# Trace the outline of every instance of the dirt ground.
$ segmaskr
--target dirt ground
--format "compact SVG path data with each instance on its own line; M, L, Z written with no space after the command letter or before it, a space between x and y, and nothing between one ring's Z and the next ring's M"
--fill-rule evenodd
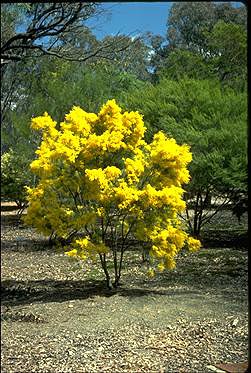
M2 214L2 369L2 373L38 373L123 372L210 373L211 367L218 363L236 363L246 361L248 357L248 338L247 249L241 246L235 247L208 247L195 254L182 254L178 259L177 268L150 279L146 275L146 269L142 262L141 255L135 250L127 253L121 288L116 292L106 290L102 272L98 264L85 263L80 264L68 258L62 253L48 247L45 240L31 229L19 223L11 204L4 204Z

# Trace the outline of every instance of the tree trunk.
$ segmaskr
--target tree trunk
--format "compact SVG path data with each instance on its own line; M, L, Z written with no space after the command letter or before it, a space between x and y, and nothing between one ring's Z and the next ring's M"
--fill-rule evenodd
M108 289L111 290L113 288L110 276L107 268L106 259L106 254L99 254L100 258L101 264L105 274L106 278L106 284Z
M197 237L198 237L199 233L198 219L199 217L199 198L200 196L198 192L197 194L196 201L194 209L194 213L193 226L193 235Z
M116 256L115 273L115 280L113 284L113 285L116 289L120 284L119 281L120 281L122 265L124 250L121 250L120 254L120 258L119 263L118 265L117 258L117 253L116 251Z

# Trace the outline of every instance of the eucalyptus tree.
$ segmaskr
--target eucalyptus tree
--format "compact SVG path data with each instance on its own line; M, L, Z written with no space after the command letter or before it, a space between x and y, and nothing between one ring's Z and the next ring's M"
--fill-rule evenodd
M181 77L197 78L201 79L214 77L227 84L238 87L241 89L246 86L242 82L247 80L246 71L247 37L247 10L245 6L234 7L230 2L223 3L207 2L174 2L171 8L167 21L167 30L165 38L155 37L152 44L153 51L152 56L152 68L155 80L163 76L177 79Z

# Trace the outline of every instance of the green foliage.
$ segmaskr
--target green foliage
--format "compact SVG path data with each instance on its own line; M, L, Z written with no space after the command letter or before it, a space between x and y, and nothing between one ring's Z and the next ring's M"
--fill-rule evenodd
M167 37L171 45L181 48L186 48L191 51L199 52L203 53L207 51L207 43L205 35L205 32L208 32L212 29L214 21L214 6L213 2L175 2L172 7L168 19Z
M223 4L219 4L211 2L175 2L170 11L167 24L168 24L167 35L170 44L176 47L185 48L191 51L199 52L205 55L209 50L207 36L213 29L217 22L222 21L229 24L233 23L241 26L245 29L247 20L247 15L245 5L238 8L233 7L230 3Z
M25 205L26 201L26 191L25 186L32 186L34 181L34 177L31 172L29 168L30 159L28 159L21 153L11 149L7 152L1 156L1 198L12 201L14 200L19 208L21 208Z
M128 47L122 49L119 54L114 53L110 55L110 65L116 66L117 70L132 74L139 79L143 80L147 80L151 77L147 69L149 62L149 57L150 47L144 42L143 38L136 38L134 39L128 36L121 36L108 36L104 38L104 42L116 45L122 37L125 45Z
M188 197L198 199L198 208L202 213L206 206L206 200L210 195L228 197L228 203L235 190L245 191L247 187L247 128L246 124L247 108L247 96L243 93L238 93L231 89L222 89L219 82L206 80L192 80L186 79L175 82L170 80L163 79L155 86L149 84L145 90L138 90L133 93L129 93L125 99L127 106L132 110L138 110L144 114L145 122L153 134L158 130L163 130L170 136L174 137L179 143L189 143L193 154L193 160L190 165L191 181L187 189ZM193 230L198 228L190 226Z
M246 67L247 55L247 31L246 27L247 19L247 14L245 6L234 8L230 3L222 4L218 4L211 2L203 2L199 3L191 2L178 2L173 4L168 19L167 36L166 40L157 39L157 43L152 43L154 52L152 58L154 74L155 79L165 77L171 79L178 79L186 77L196 79L218 79L224 84L232 87L241 91L246 90L247 71Z
M220 20L214 27L208 38L212 56L214 56L213 61L214 68L218 77L221 81L225 81L233 85L243 89L246 87L247 73L247 35L246 31L242 26L232 23L226 23Z
M2 91L1 110L3 145L1 151L7 151L10 147L19 146L25 142L31 153L36 147L40 137L31 133L29 125L30 119L34 114L42 114L47 110L58 120L63 120L65 112L68 112L73 105L84 105L89 111L96 111L103 102L113 97L118 98L120 92L132 85L139 84L136 75L146 79L148 73L145 66L145 62L148 51L142 40L123 36L109 36L100 41L95 36L89 28L85 26L84 21L98 13L100 5L95 3L83 3L69 4L51 3L46 4L36 3L32 4L1 4L1 26L2 36L1 41L2 63ZM24 31L19 33L20 25ZM63 58L59 60L58 55Z
M13 83L16 89L11 91L11 99L6 108L3 120L3 125L2 129L3 141L7 149L12 146L25 144L29 153L33 153L40 140L40 134L35 134L30 129L30 119L36 113L41 115L46 111L50 112L56 120L62 121L66 112L74 105L85 106L88 111L97 111L103 102L113 97L119 100L121 93L129 89L142 87L142 83L132 74L121 71L113 65L102 62L95 64L86 65L75 62L64 61L53 58L47 58L39 61L34 66L30 61L22 65L22 70L17 69L18 75L18 81ZM6 100L7 98L8 86L6 86Z
M4 37L1 41L1 64L16 63L28 58L42 56L45 54L57 56L63 58L71 58L73 50L67 45L65 49L62 40L70 34L78 34L85 31L84 21L96 14L99 5L94 3L38 3L34 2L29 4L4 4L2 20ZM21 23L22 32L18 27Z
M9 38L14 36L15 35L16 27L21 25L24 21L24 17L25 13L29 8L29 4L8 3L4 3L6 4L1 4L1 42L3 43Z
M198 53L193 53L187 50L177 49L170 53L166 59L164 60L161 68L157 74L160 79L165 78L177 80L184 78L199 79L208 79L210 76L213 77L213 75L210 70L210 65L208 61L204 59L202 55Z
M215 16L217 21L221 20L227 23L233 23L239 25L240 25L244 28L248 27L247 26L247 9L244 3L239 3L239 7L234 7L231 2L220 2L218 3L214 3L215 7Z

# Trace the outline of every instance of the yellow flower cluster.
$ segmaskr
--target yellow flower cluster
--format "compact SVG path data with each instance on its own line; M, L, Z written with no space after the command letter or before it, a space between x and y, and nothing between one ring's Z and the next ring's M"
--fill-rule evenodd
M142 192L136 188L128 185L125 180L121 180L118 186L113 189L114 195L113 195L117 205L118 209L123 210L131 211L131 207L139 200L139 197Z
M152 244L151 256L157 260L157 269L174 268L176 255L184 246L188 246L191 252L200 248L200 242L189 236L180 228L178 215L185 207L182 185L190 180L187 166L193 157L187 145L178 145L174 139L169 138L162 132L156 133L151 144L146 144L144 138L145 128L142 116L137 112L123 112L114 100L109 100L101 109L98 114L88 113L76 105L59 125L46 113L42 116L32 119L32 129L42 130L43 138L41 144L36 152L37 158L31 164L32 171L41 177L37 187L27 191L29 204L26 222L32 225L47 236L53 232L58 237L66 238L78 231L85 232L86 237L75 241L66 255L83 259L102 253L107 253L109 249L103 242L103 233L98 222L101 217L107 224L117 218L116 231L120 230L122 235L131 228L130 232L142 240L146 240Z
M32 119L31 124L31 128L33 128L35 130L44 130L48 131L56 127L56 122L52 120L52 119L48 114L46 111L43 116L40 116Z
M165 187L159 190L155 189L154 187L149 184L143 189L142 198L142 202L146 204L157 208L161 208L164 206L169 206L170 212L173 211L176 213L183 211L185 207L185 203L182 199L183 189L179 187L173 185L169 187Z
M160 131L155 135L152 143L150 147L150 156L152 164L158 169L160 169L163 175L163 171L167 176L162 178L164 179L161 181L167 185L175 185L180 186L185 183L188 183L189 179L189 173L187 169L187 165L192 161L192 155L187 145L183 145L181 146L176 143L175 139L171 138L167 138L164 133Z
M189 251L194 252L198 251L200 249L201 245L200 241L192 237L188 237L187 240L188 247Z
M130 185L134 183L138 183L142 174L144 173L145 169L147 166L147 162L142 151L139 148L137 154L135 154L133 158L127 158L124 160L125 168L128 184Z
M150 253L152 257L160 259L160 261L158 269L161 271L161 268L165 268L172 269L175 267L175 258L179 251L184 247L185 243L188 239L188 237L186 233L180 229L176 228L170 225L166 229L162 229L156 228L148 235L153 243Z
M93 112L91 115L83 110L79 107L74 106L70 113L65 115L65 122L60 123L60 129L64 131L67 130L74 132L72 133L79 134L87 137L91 130L91 126L97 121L97 117Z
M95 260L96 254L102 254L107 253L109 252L109 248L102 242L98 243L92 243L89 237L87 237L80 239L76 239L74 243L72 244L73 248L70 251L66 251L65 254L70 257L83 260L89 259Z

